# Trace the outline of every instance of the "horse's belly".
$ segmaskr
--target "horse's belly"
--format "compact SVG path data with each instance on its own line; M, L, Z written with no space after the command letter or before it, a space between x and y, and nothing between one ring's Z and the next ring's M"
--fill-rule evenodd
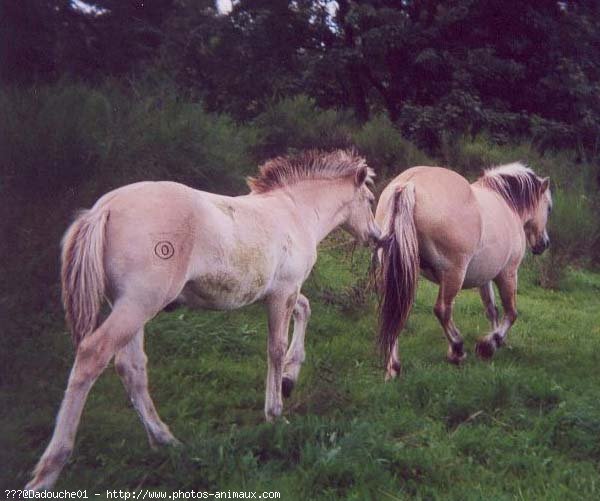
M484 256L475 256L468 265L463 283L463 289L478 287L480 287L492 280L498 275L505 265L505 260L494 259Z
M216 272L205 274L187 283L178 299L181 302L192 308L197 308L221 310L229 310L241 307L262 299L266 288L265 280L260 274L250 274L242 277L223 272Z

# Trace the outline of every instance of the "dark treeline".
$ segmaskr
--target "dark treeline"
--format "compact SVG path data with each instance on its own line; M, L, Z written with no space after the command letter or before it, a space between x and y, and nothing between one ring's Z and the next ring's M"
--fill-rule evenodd
M406 137L433 151L449 136L486 133L498 142L531 139L541 148L577 148L583 155L596 156L600 134L600 5L597 1L498 0L337 0L236 0L229 15L220 14L213 0L87 0L85 9L68 0L22 0L2 3L1 56L3 81L23 83L52 81L67 74L94 83L108 76L169 79L187 99L201 101L208 111L225 112L240 120L253 119L275 100L304 93L315 99L319 106L351 109L359 121L366 121L374 114L385 111Z

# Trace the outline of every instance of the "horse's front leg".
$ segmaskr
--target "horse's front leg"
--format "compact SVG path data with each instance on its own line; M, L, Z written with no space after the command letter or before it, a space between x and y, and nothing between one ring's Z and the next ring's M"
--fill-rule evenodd
M305 348L304 344L306 328L311 315L310 304L307 298L303 295L299 293L293 312L294 327L292 340L285 357L282 384L282 392L284 397L289 397L298 379L302 363L305 361Z
M517 279L517 269L513 269L504 271L494 280L499 290L504 311L501 323L489 334L481 338L477 341L475 349L478 356L484 359L488 359L492 357L497 349L504 344L509 330L516 320L517 316L516 301Z
M293 310L297 300L298 292L276 294L267 300L269 333L268 338L268 370L266 383L265 416L267 421L271 422L281 415L283 409L282 394L282 379L284 359L288 342L288 330Z
M480 294L485 310L486 315L491 324L492 331L495 331L498 327L498 310L495 303L495 298L493 286L491 281L486 283L486 284L479 288Z

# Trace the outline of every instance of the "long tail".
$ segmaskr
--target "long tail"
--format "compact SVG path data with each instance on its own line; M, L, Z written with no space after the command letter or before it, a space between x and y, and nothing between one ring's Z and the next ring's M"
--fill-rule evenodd
M378 341L384 363L386 365L397 338L409 315L414 300L419 272L419 260L418 239L414 219L415 189L413 184L409 182L397 190L393 197L388 227L381 248L380 266L377 277L380 300L379 305L379 330Z
M99 314L105 294L104 252L105 242L105 227L110 213L106 210L90 210L81 212L65 234L62 241L62 267L61 271L62 291L62 299L67 322L72 334L73 342L76 348L83 338L96 328Z

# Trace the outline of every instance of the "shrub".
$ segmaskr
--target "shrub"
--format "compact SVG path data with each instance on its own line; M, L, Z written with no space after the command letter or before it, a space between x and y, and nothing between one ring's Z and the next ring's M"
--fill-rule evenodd
M350 111L320 110L313 99L305 96L298 96L291 98L287 98L269 105L266 110L254 120L253 125L259 129L259 142L257 152L261 158L269 158L273 156L285 154L291 151L316 148L323 149L345 148L351 146L351 134L356 125Z
M35 87L26 90L4 89L0 92L0 150L2 154L0 169L7 185L27 192L36 197L58 189L62 186L76 186L95 174L103 138L109 128L110 114L110 105L101 93L78 85L61 85L53 88Z
M549 233L551 241L551 246L546 256L538 262L539 282L543 287L554 288L559 287L567 266L571 264L586 264L589 260L600 234L600 227L597 214L588 196L556 188L553 193L554 208L549 221Z
M166 179L185 182L199 188L239 192L243 186L243 176L251 170L251 151L257 136L249 127L239 126L226 116L206 113L200 104L180 102L174 93L131 95L113 85L93 89L80 84L62 82L55 85L24 90L8 89L0 90L0 149L3 153L0 168L7 187L30 195L59 192L93 182L99 190L119 184L145 179Z
M141 179L167 179L182 182L199 189L214 190L234 194L243 190L243 176L252 172L251 150L256 136L250 128L236 125L228 116L207 114L199 104L180 102L173 97L140 101L125 107L116 124L116 134L112 137L114 149L112 153L111 170L121 179L120 184Z
M353 140L360 152L366 156L369 164L376 169L378 176L388 176L400 172L411 166L430 163L427 156L412 144L402 137L401 133L392 123L387 116L380 114L371 119L353 135Z
M533 166L536 170L538 155L528 142L515 145L505 145L501 146L491 140L487 136L481 135L471 140L464 138L450 142L445 142L441 152L445 165L464 174L476 177L480 175L483 169L493 166L518 161L522 161Z

